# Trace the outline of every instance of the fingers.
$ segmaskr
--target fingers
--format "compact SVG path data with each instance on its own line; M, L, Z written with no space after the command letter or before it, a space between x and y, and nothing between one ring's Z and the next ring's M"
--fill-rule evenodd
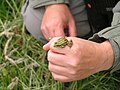
M77 36L76 28L75 21L73 20L71 20L68 25L69 29L69 36L75 37L76 36Z
M53 53L50 49L48 52L48 57L47 57L49 62L50 62L56 65L63 66L68 66L69 64L69 62L70 58L63 54L54 52ZM68 62L67 64L65 60L65 58Z
M68 82L73 81L71 80L66 76L60 75L52 72L52 75L54 79L62 82Z
M75 75L71 74L71 72L69 68L64 66L54 64L50 62L49 63L49 67L48 67L50 72L51 72L53 77L54 77L55 80L58 80L62 82L67 82L72 81L71 77ZM62 60L61 59L61 61L62 61Z
M54 25L55 26L51 25L45 25L41 27L42 32L45 38L49 41L51 37L52 40L53 37L57 37L61 36L61 37L65 36L64 29L63 25L56 26Z
M47 26L42 26L41 29L43 34L45 38L49 41L51 37L52 38L55 37L54 30L54 28L51 28Z
M49 68L48 66L49 70L50 71L57 74L67 76L68 73L69 75L69 69L65 68L67 67L56 65L54 64L49 62Z
M65 32L64 31L64 27L59 26L56 28L50 28L49 26L49 28L46 26L42 27L41 29L44 36L48 41L54 37L59 37L59 36L63 37L66 36ZM75 37L76 35L76 27L74 23L72 23L74 22L70 23L68 27L69 27L69 31L67 32L69 32L68 36L70 36Z
M54 33L56 37L61 36L61 37L65 36L64 29L64 27L63 26L59 26L55 29L55 33Z

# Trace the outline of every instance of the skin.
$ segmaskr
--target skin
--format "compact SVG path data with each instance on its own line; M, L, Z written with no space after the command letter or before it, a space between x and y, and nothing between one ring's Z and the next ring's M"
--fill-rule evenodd
M65 34L64 29L68 28L68 32L67 35L70 36L74 36L72 37L76 36L76 28L74 19L67 5L65 4L54 4L56 5L52 5L46 6L46 9L42 20L41 29L44 36L48 41L50 37L51 38L58 36L66 36L66 32Z
M104 70L108 70L112 65L114 60L113 50L109 41L106 41L102 43L97 43L90 41L78 38L73 37L69 37L66 39L74 41L72 47L67 46L63 48L58 47L54 47L54 43L58 40L59 37L55 37L57 38L53 38L50 42L43 46L43 49L47 51L48 51L48 58L47 56L49 63L49 69L52 74L52 75L56 81L57 80L63 82L69 82L83 79L90 76L91 75Z

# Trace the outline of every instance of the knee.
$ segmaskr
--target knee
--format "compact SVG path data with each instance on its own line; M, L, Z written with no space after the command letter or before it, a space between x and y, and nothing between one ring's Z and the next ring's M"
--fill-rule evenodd
M24 22L26 27L29 33L30 32L32 35L33 36L38 40L42 41L44 43L48 42L47 41L44 37L41 31L41 23L44 12L44 8L42 8L44 7L35 9L33 8L28 4L29 5L24 6L22 12Z

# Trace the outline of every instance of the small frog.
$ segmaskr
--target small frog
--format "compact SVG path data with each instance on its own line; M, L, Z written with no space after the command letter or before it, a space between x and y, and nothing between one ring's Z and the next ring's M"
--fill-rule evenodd
M59 38L57 42L54 43L54 47L58 47L65 48L63 47L67 46L71 47L73 44L72 40L68 41L65 37L60 37L62 38Z

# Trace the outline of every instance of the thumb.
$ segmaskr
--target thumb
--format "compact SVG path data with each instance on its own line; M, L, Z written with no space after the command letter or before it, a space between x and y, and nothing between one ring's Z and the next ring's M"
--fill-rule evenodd
M77 36L76 30L76 26L74 21L72 19L69 23L68 28L69 26L69 35L73 37Z
M50 50L50 42L49 42L43 46L43 49L46 51Z

